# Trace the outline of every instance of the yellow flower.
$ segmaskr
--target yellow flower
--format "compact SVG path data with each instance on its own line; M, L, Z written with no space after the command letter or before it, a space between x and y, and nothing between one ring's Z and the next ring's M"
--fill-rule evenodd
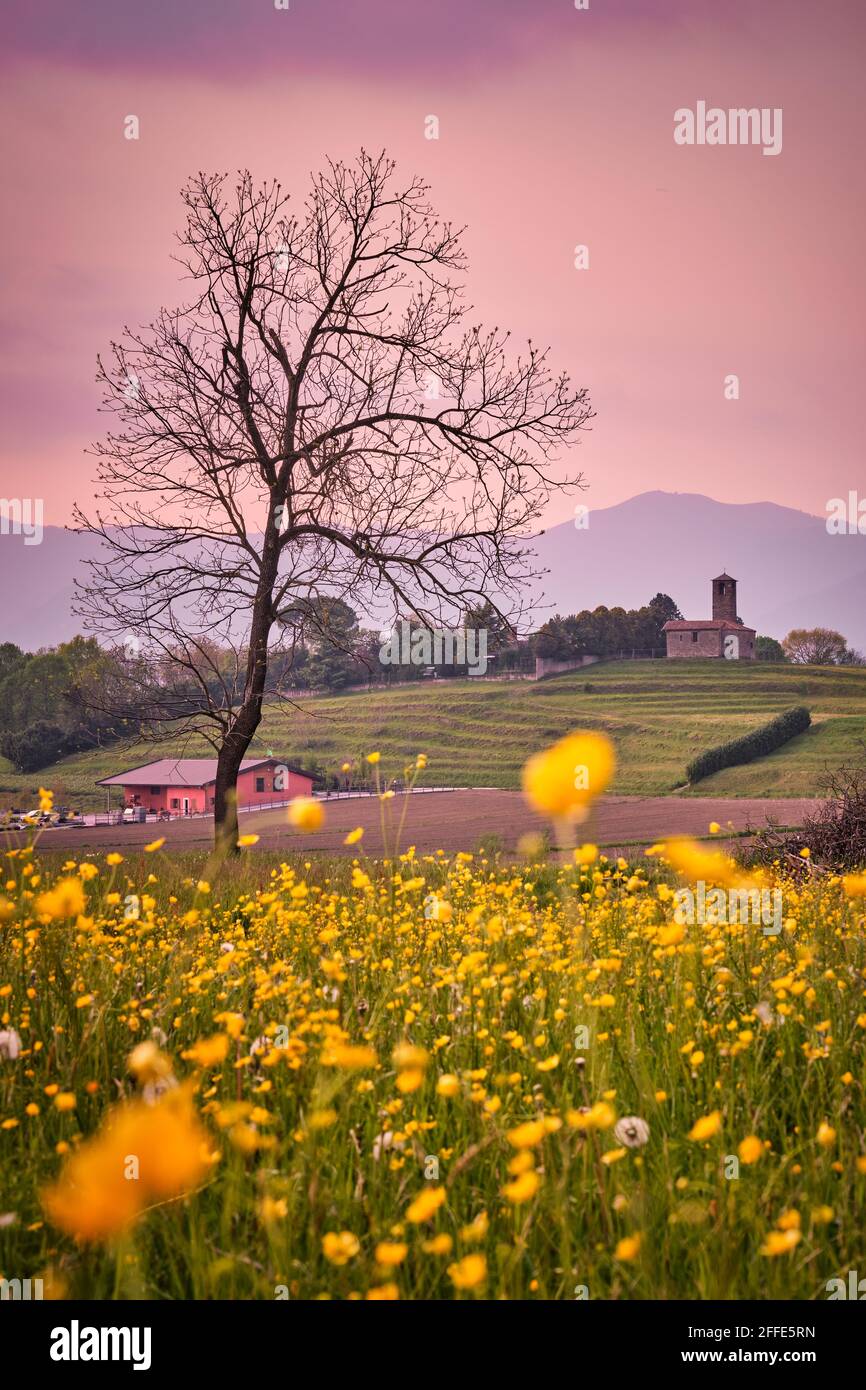
M736 867L731 859L719 851L705 849L695 841L686 837L676 837L667 842L664 847L664 854L673 867L682 875L694 881L702 880L722 884L730 884L735 877Z
M83 1241L105 1240L126 1228L144 1206L189 1192L199 1181L208 1167L206 1156L207 1136L195 1114L187 1088L175 1088L153 1107L138 1101L111 1110L98 1133L83 1143L68 1160L57 1183L42 1193L43 1204L54 1225Z
M796 1227L783 1231L773 1231L768 1234L764 1244L760 1248L760 1254L769 1257L773 1257L788 1253L794 1249L801 1239L801 1233Z
M452 1074L442 1074L438 1079L436 1088L437 1094L445 1098L451 1098L458 1094L460 1089L460 1083L458 1077Z
M521 1174L511 1182L504 1185L501 1191L508 1201L515 1205L522 1204L530 1200L537 1192L541 1184L541 1180L538 1174L532 1169Z
M835 1144L836 1136L836 1130L826 1122L822 1122L819 1126L816 1137L819 1144L823 1147L829 1149Z
M73 1093L65 1092L60 1092L54 1098L54 1104L57 1109L62 1112L67 1112L76 1108L76 1099Z
M444 1187L440 1186L423 1190L410 1205L406 1213L406 1219L413 1224L419 1224L428 1220L445 1201L446 1195Z
M715 1110L708 1115L700 1118L694 1124L688 1135L689 1139L696 1142L701 1142L709 1139L716 1135L721 1129L721 1111Z
M361 1045L355 1046L344 1044L337 1044L327 1048L323 1053L321 1058L323 1065L332 1066L346 1070L357 1070L375 1067L378 1062L377 1052L370 1047Z
M286 1218L288 1214L288 1205L285 1198L275 1199L267 1195L258 1204L258 1213L263 1225L268 1226Z
M845 893L850 897L857 897L866 896L866 873L852 875L845 875L842 880Z
M532 756L523 767L522 782L525 797L537 812L555 818L577 817L599 796L603 794L612 779L615 767L615 756L612 744L606 736L589 731L578 731L567 736L549 748Z
M453 1247L453 1240L451 1236L441 1232L430 1239L423 1242L422 1248L425 1253L437 1255L446 1255L450 1253Z
M540 1143L548 1131L542 1119L528 1121L508 1132L507 1137L512 1146L518 1149L532 1147Z
M418 1089L422 1085L424 1078L424 1071L420 1068L410 1068L400 1072L397 1077L396 1082L397 1089L403 1094L410 1094Z
M127 1057L127 1069L134 1078L142 1084L152 1083L166 1079L172 1075L173 1069L171 1059L161 1052L155 1042L148 1040L137 1045Z
M376 1246L375 1257L378 1264L384 1267L393 1267L399 1265L405 1258L409 1248L404 1242L382 1241Z
M348 1261L356 1256L361 1248L357 1237L351 1232L345 1230L340 1232L327 1232L322 1239L322 1252L329 1261L336 1266L344 1266Z
M379 752L372 752L366 756L366 761L371 765L375 765L379 763L381 755Z
M395 1282L387 1282L381 1285L371 1288L365 1296L367 1301L395 1301L399 1300L399 1289Z
M239 848L247 847L257 844L260 838L258 834L249 833L239 836L237 843Z
M473 1289L481 1285L486 1280L487 1272L486 1258L480 1254L469 1254L448 1267L448 1273L456 1289L461 1290Z
M53 808L53 792L41 787L39 789L39 809L45 813L49 813Z
M106 855L106 862L110 867L115 867L123 862L123 855L115 851Z
M182 1053L184 1059L192 1061L199 1067L206 1068L216 1066L225 1059L228 1053L229 1039L225 1033L218 1033L209 1038L200 1040Z
M760 1139L757 1136L751 1135L745 1138L738 1146L738 1154L741 1161L748 1165L755 1163L763 1156L764 1151L764 1147Z
M80 878L66 877L57 882L53 889L39 895L36 902L36 914L55 920L61 920L82 915L86 907L86 900Z
M320 802L311 797L300 796L293 799L290 804L288 814L290 824L298 829L311 832L319 830L324 823L325 815L323 806Z
M364 827L358 827L348 833L344 840L344 845L352 845L360 841L364 834Z
M566 1121L570 1127L579 1131L607 1129L613 1126L616 1120L615 1110L606 1102L602 1101L595 1103L587 1112L571 1109L566 1114Z
M622 1262L630 1262L637 1258L641 1247L642 1237L641 1233L635 1233L634 1235L622 1238L618 1243L615 1249L614 1258Z
M144 846L144 853L152 853L158 851L166 842L165 837L160 837L150 842Z
M337 1112L331 1107L321 1109L317 1109L312 1111L309 1118L309 1126L312 1131L318 1131L332 1127L336 1123L337 1117Z
M594 844L588 843L574 849L573 855L576 865L581 866L588 865L594 862L598 855L598 847Z

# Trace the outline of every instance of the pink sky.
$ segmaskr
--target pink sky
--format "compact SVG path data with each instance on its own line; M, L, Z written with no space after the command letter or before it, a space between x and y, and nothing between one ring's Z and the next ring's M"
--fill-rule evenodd
M569 0L292 0L288 13L274 11L273 0L186 0L185 5L103 0L82 7L17 0L6 8L2 95L6 150L2 316L2 495L44 498L46 524L67 522L73 500L91 498L93 465L83 450L101 433L94 359L122 329L185 297L171 255L181 213L178 191L193 170L246 167L304 193L308 171L323 160L385 146L403 171L424 174L440 214L468 225L469 293L480 319L551 345L553 361L590 389L597 418L570 462L584 471L589 506L606 506L648 489L696 491L727 501L771 500L823 516L828 498L866 489L861 417L864 334L862 165L866 126L860 92L866 36L866 4L851 0L820 6L809 0L592 0L584 13ZM783 151L773 159L754 147L679 147L673 142L674 110L702 100L719 107L783 107ZM740 401L725 401L722 383L729 372L740 376ZM548 521L570 517L574 500L553 500ZM434 113L442 125L438 142L424 139L424 117ZM572 268L577 243L589 245L590 271ZM127 114L141 119L140 141L122 138Z

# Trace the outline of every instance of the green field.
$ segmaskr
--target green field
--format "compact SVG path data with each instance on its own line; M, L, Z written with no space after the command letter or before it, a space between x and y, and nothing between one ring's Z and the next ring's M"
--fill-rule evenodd
M421 750L429 755L428 785L517 787L525 757L577 726L606 730L618 747L619 771L612 791L623 794L665 795L682 783L686 763L702 749L742 734L794 704L805 704L812 712L813 728L773 754L743 767L729 768L704 780L688 795L771 796L817 796L828 771L862 757L866 736L866 668L774 666L769 664L633 662L608 662L541 682L432 682L269 707L251 753L272 752L307 767L336 772L344 761L358 762L369 750L381 750L385 773L398 773L405 759ZM7 767L0 769L0 798L28 810L40 783L54 789L58 803L91 809L104 806L104 793L93 786L97 779L164 755L208 756L210 751L201 740L168 739L158 745L121 746L75 755L37 773L20 776Z

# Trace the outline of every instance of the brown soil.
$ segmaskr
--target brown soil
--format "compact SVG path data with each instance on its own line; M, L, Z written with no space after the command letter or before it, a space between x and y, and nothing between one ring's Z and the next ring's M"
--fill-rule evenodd
M801 824L807 813L816 811L817 803L810 799L672 798L607 797L598 802L591 820L578 828L579 838L617 849L635 841L648 843L675 833L706 835L711 820L733 830L756 829L770 822L792 826ZM495 844L505 852L514 851L521 835L545 828L517 791L479 789L413 795L408 806L400 795L384 805L392 826L388 847L393 851L394 833L405 806L406 816L399 849L414 844L418 853L474 851L485 837L497 837ZM368 854L382 855L384 848L380 824L380 803L373 798L327 802L325 829L315 834L300 834L288 825L285 809L241 813L241 833L258 833L260 849L357 855L359 847L344 847L345 834L359 825L366 829L361 848ZM164 824L155 823L52 830L42 835L40 848L66 851L85 850L136 849L164 835L167 849L190 850L206 849L212 841L213 827L210 818L195 818Z

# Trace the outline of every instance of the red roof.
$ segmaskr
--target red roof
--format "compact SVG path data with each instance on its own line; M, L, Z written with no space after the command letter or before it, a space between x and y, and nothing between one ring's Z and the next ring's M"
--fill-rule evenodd
M181 786L201 788L216 782L217 758L164 758L98 781L96 785L128 785ZM286 765L290 771L305 777L312 783L312 775L285 763L281 758L272 757L245 759L240 764L240 773L256 767L271 765Z
M664 624L662 631L713 630L727 629L736 632L753 633L757 631L728 619L719 620L670 620Z

